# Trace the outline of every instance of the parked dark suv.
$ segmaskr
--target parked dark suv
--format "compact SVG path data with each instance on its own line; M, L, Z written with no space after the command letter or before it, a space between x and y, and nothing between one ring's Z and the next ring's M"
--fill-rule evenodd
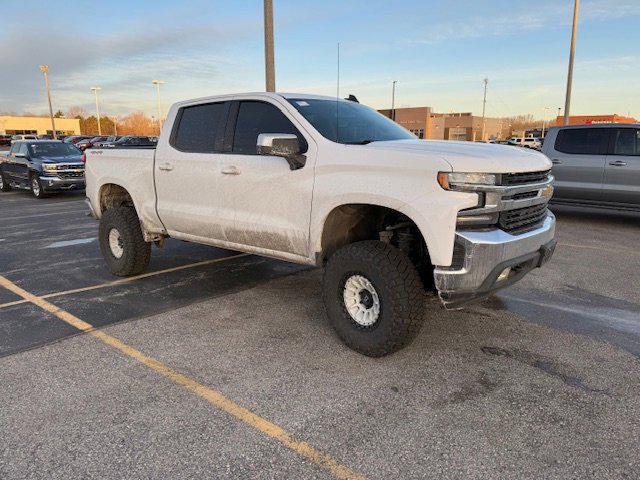
M56 141L18 141L13 144L8 155L0 156L0 190L5 192L15 188L30 190L36 198L43 198L49 192L85 188L84 169L81 151L73 145Z
M640 124L594 124L586 125L551 127L546 137L542 151L550 158L553 164L552 172L555 178L555 191L552 202L557 203L570 203L621 209L640 210Z

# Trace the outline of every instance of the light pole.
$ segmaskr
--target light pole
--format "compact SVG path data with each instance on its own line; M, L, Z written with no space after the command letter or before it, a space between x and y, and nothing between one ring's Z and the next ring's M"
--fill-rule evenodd
M272 0L264 0L264 27L265 49L265 68L266 90L268 92L276 92L275 79L274 48L273 6Z
M565 126L569 124L570 107L572 88L573 73L575 50L575 45L577 32L579 0L574 0L574 6L573 23L571 41L570 50L570 54L568 70L565 104L564 114L564 118L563 122Z
M482 136L481 140L484 141L485 139L485 131L486 123L485 119L486 105L486 101L488 84L489 80L488 77L483 79L484 87L483 107L482 114Z
M544 138L545 134L546 115L546 111L550 109L552 107L547 106L543 108L543 114L542 129L541 138Z
M394 80L392 83L392 97L391 114L391 118L394 122L395 120L395 91L397 80Z
M43 72L45 81L45 86L48 99L48 103L52 128L52 133L53 139L57 139L57 135L55 126L55 122L54 118L53 113L51 98L49 85L48 74L49 67L46 65L42 65L38 68Z
M98 131L98 135L101 135L101 122L99 106L98 93L99 90L101 90L101 87L95 86L90 88L90 90L94 92L95 98L96 111L97 117Z
M160 85L165 84L165 81L161 80L152 80L152 84L156 85L157 97L157 116L159 127L163 126L162 125L161 107L160 94Z

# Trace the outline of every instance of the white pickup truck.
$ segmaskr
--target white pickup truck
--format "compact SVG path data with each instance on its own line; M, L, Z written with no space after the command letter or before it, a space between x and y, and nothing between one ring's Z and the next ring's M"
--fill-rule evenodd
M143 149L91 149L86 152L86 191L92 215L100 220L99 235L101 251L112 274L123 276L141 273L148 264L152 242L159 246L167 237L262 255L308 265L325 266L323 296L329 321L346 345L368 356L382 356L404 347L415 337L425 320L427 294L437 292L444 305L454 309L509 285L548 260L554 249L555 218L546 208L553 191L550 160L538 152L498 145L463 142L423 141L370 108L351 100L299 94L254 93L204 98L176 103L170 110L156 148Z

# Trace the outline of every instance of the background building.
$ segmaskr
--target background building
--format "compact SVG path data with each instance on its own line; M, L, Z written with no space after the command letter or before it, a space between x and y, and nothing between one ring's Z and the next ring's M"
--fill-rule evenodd
M48 134L52 134L50 117L3 116L0 116L0 134L12 135L17 134L37 134L41 135ZM56 133L68 135L77 135L81 133L80 126L80 119L55 118Z
M395 121L402 126L413 133L420 138L428 138L427 133L428 128L427 125L432 112L431 107L412 107L410 108L399 108L395 109ZM392 110L387 109L378 111L392 120Z
M590 124L607 123L638 123L637 119L630 117L625 117L614 114L608 115L594 115L572 116L569 117L569 124L572 125ZM559 126L563 124L564 117L559 115L556 119L555 125Z
M473 141L482 139L482 117L475 116L471 113L433 113L432 107L414 107L410 108L395 108L395 121L402 126L416 135L420 138L431 139L450 140ZM500 119L486 117L485 122L485 139L493 139L502 138L502 127L504 122ZM392 113L390 109L378 110L387 117L392 118Z

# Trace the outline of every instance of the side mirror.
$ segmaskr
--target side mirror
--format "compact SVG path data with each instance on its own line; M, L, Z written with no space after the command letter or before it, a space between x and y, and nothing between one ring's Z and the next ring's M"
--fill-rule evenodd
M306 156L300 153L300 145L296 135L290 134L266 133L268 134L259 134L257 141L257 153L261 155L277 156L285 158L288 162L291 170L296 170L302 168L306 162Z

